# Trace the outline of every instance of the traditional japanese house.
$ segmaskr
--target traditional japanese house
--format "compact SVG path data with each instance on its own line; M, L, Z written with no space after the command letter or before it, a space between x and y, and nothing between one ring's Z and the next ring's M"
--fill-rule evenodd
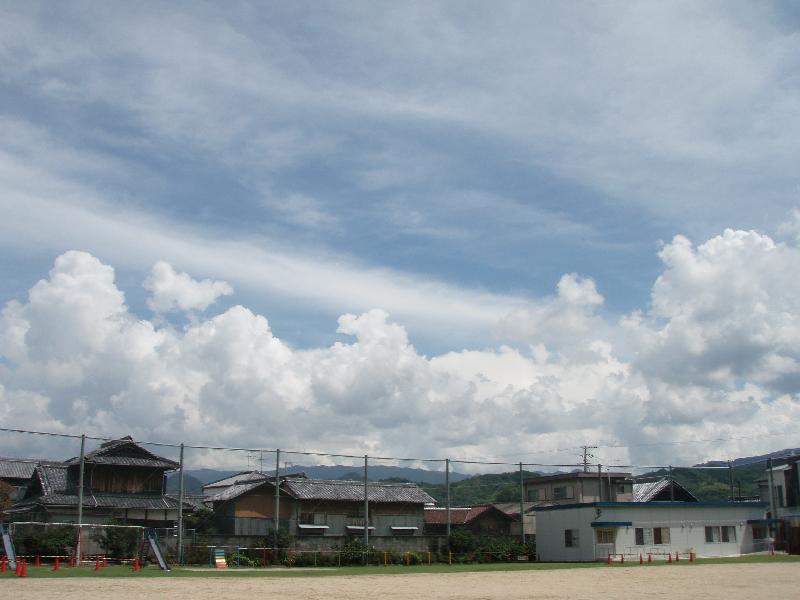
M341 544L354 537L363 538L367 526L370 545L379 548L422 550L428 549L423 533L424 522L423 511L426 504L434 504L434 499L413 483L393 483L369 482L366 490L368 502L368 519L365 519L365 487L362 481L323 480L309 479L301 474L279 477L279 527L294 537L298 549L327 549ZM230 485L213 495L207 496L206 503L212 506L219 531L230 536L267 536L273 533L276 522L275 479L264 474L259 477L250 472L237 479L235 475L227 481ZM213 482L212 487L220 488L220 482Z
M155 527L172 527L177 519L179 501L166 495L166 473L178 468L178 463L154 454L133 441L129 436L104 443L84 456L83 523L106 523L117 522ZM39 463L35 467L23 496L7 511L14 521L77 522L80 459L73 458L61 463Z

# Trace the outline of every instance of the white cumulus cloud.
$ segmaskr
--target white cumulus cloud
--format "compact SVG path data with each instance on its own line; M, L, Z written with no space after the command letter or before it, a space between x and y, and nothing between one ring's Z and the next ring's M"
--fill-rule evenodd
M0 418L9 426L112 435L130 434L145 439L199 442L237 446L421 456L574 460L574 452L557 450L591 442L620 447L600 449L603 461L688 461L735 456L793 443L775 435L792 433L800 416L800 289L791 274L800 268L800 250L753 231L728 231L696 246L680 235L660 250L664 270L653 285L651 306L615 321L596 312L603 300L593 280L569 273L560 279L557 296L539 301L530 311L510 314L497 330L507 332L497 346L452 351L429 358L415 349L406 329L381 308L340 316L337 331L344 339L324 348L295 349L275 336L267 319L240 305L194 321L181 330L160 319L148 322L131 312L109 266L87 253L70 251L58 257L48 276L32 286L26 300L6 303L0 323ZM153 273L166 273L164 291L168 308L195 309L208 306L220 289L210 291L164 264ZM724 444L695 442L729 437Z
M151 292L152 296L148 301L148 305L154 312L163 313L177 310L184 311L200 310L204 311L221 297L233 294L233 289L227 282L208 279L197 281L185 273L177 273L171 265L163 261L159 261L154 265L150 274L144 283L145 289Z

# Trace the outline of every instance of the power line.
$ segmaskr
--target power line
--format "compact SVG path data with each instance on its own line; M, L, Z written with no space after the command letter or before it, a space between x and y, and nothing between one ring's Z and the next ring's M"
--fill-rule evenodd
M744 436L712 439L664 442L655 442L650 444L581 446L575 447L584 451L582 463L553 463L515 462L469 459L450 459L451 464L485 465L490 466L526 467L583 468L588 470L588 457L597 458L588 454L588 449L603 448L627 448L666 445L679 445L718 441L728 441L761 437L773 437L777 435L789 435L795 433L787 433ZM182 444L185 449L256 453L277 453L277 449L234 447L190 444ZM355 459L360 460L364 459L365 455L345 454L310 451L294 451L280 450L282 454L289 455ZM5 432L74 439L80 439L82 435L57 432L47 432L14 428L0 427L0 431ZM447 458L393 457L377 456L368 458L373 460L426 463L445 463ZM653 469L669 468L669 465L603 465L609 468ZM139 440L139 444L180 449L181 444ZM712 466L685 466L677 467L673 465L672 468L701 469L728 468ZM114 438L85 435L86 439L98 441L108 441Z

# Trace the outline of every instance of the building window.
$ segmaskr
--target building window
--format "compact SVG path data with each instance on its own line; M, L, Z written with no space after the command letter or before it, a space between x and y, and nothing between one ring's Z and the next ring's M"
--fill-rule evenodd
M652 545L666 545L670 543L670 532L669 528L635 528L635 543L637 546Z
M573 499L573 486L559 486L553 488L553 499L556 500Z
M541 490L539 489L528 489L527 492L527 500L530 501L538 501L543 498L541 498Z
M567 529L564 536L565 542L565 547L571 548L570 547L574 548L579 546L579 530L575 529Z
M734 526L707 526L705 529L705 537L707 543L721 543L736 542L736 531Z
M670 543L670 532L669 528L653 528L653 541L655 545L666 545Z
M615 537L615 530L612 528L596 528L596 540L598 544L613 544Z
M316 525L326 525L326 513L300 513L299 523L303 524Z
M765 526L761 525L757 525L753 524L752 527L752 536L754 540L762 540L767 539L767 530Z

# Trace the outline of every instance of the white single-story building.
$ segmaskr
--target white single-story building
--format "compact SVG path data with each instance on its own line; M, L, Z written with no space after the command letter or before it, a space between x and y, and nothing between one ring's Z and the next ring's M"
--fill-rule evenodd
M586 562L605 560L612 554L618 559L622 553L627 560L638 560L640 553L646 561L650 554L654 560L665 559L668 553L674 557L676 552L686 559L691 551L698 557L734 556L768 550L770 542L764 528L766 504L761 502L740 502L713 501L709 502L600 502L542 507L536 510L537 530L537 554L539 560Z

